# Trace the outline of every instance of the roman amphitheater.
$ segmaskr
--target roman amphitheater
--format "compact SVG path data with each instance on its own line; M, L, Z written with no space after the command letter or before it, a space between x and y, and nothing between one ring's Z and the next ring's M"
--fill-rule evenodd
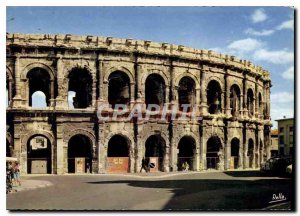
M183 163L188 162L189 170L198 171L213 169L222 170L258 168L270 155L270 94L271 80L268 72L246 60L241 60L236 57L207 50L200 50L179 45L129 39L121 39L109 37L37 34L15 34L7 33L6 38L6 87L7 97L6 120L6 155L19 158L22 174L38 173L60 174L71 173L103 173L140 172L143 158L149 158L153 172L168 172L181 171ZM143 105L142 116L146 113L149 104L156 104L169 110L177 106L177 114L190 114L190 109L184 110L181 105L188 104L195 107L197 119L169 118L170 112L164 120L157 114L148 119L133 118L128 120L126 116L130 110L117 118L104 120L99 118L98 109L101 104L110 104L112 107L104 109L104 115L108 117L112 115L117 104L126 104L131 108L138 104Z

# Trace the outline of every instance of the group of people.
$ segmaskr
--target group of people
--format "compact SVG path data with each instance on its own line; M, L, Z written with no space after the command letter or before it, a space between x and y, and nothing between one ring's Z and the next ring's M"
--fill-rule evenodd
M8 162L6 169L6 180L7 192L9 192L11 191L13 186L17 186L17 185L21 186L20 175L20 166L18 162L16 162L13 164L12 162Z

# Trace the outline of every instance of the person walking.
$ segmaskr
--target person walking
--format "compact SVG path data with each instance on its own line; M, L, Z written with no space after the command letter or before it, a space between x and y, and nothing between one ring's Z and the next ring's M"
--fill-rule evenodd
M140 171L141 173L143 169L147 172L148 172L146 161L144 157L143 157L142 161L142 165Z
M18 162L16 162L16 163L13 170L14 170L14 179L15 183L16 183L20 184L18 185L21 186L20 175L20 166Z

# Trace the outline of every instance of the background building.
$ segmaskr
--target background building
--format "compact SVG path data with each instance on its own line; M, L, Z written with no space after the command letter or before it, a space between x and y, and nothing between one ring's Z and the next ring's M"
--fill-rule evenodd
M282 156L292 156L294 151L294 118L285 118L276 120L278 123L278 133L279 151L279 155Z
M274 157L279 155L279 151L278 136L278 130L276 129L272 130L271 131L271 142L270 151L271 157Z
M79 170L86 171L89 166L94 173L117 172L139 172L143 156L157 158L157 169L165 172L181 170L182 161L187 161L191 170L217 169L221 170L251 168L258 168L263 161L270 157L270 96L271 80L268 72L246 60L241 60L233 56L171 44L109 37L36 34L7 34L6 82L7 96L7 135L6 140L7 154L20 158L22 173L73 173ZM178 107L178 114L186 112L190 115L190 110L185 111L181 109L181 104L189 104L195 107L200 120L172 120L168 118L161 120L161 116L154 116L150 119L141 121L136 119L126 120L122 115L116 120L100 120L97 113L101 104L109 104L113 107L105 110L105 115L112 116L116 104L127 104L130 108L139 103L144 107L153 104L169 108ZM43 98L43 104L35 100L36 95ZM147 112L143 109L143 115Z

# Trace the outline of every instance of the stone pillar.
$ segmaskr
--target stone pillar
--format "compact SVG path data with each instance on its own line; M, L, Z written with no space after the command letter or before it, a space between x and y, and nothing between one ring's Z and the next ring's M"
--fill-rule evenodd
M222 114L225 113L225 109L226 111L225 106L224 102L225 104L225 99L226 91L222 91L221 94L221 112Z
M193 105L195 105L195 109L197 110L195 110L197 114L197 116L200 108L200 88L196 88L195 91L196 89L196 96L195 101Z
M92 103L91 105L94 109L96 105L96 99L97 101L96 97L96 93L97 83L96 83L97 81L95 76L93 76L92 81Z
M239 145L239 153L238 168L241 169L243 168L244 161L243 163L244 150L245 152L243 142L243 138L241 137Z
M245 78L244 83L244 101L243 99L244 103L244 118L249 118L249 115L247 105L247 92L248 84L247 86L247 81Z
M64 78L63 69L62 55L58 53L57 58L58 56L57 63L57 72L58 78L57 76L58 88L58 95L56 98L56 108L59 109L68 109L68 97L67 99L68 93L68 84L69 80Z
M13 99L13 107L16 108L24 107L24 102L23 104L24 98L22 98L21 91L25 91L23 90L21 90L20 86L21 82L20 77L21 72L20 69L20 54L16 54L15 65L15 95Z
M245 169L249 167L249 159L247 155L248 151L248 148L247 141L243 139L243 168Z
M196 149L194 151L194 169L192 170L196 171L200 171L200 148L199 144L197 145L196 143Z
M231 144L228 139L227 142L224 147L225 147L224 152L224 162L225 170L226 170L230 169L231 157Z
M135 76L137 83L137 101L139 102L143 101L143 98L144 92L142 92L141 79L140 79L141 77L142 67L141 65L137 65L136 70L137 70L136 72L136 76Z
M207 89L206 82L206 74L204 70L201 70L201 86L200 84L201 92L201 111L202 115L206 116L208 112L207 97L207 91L206 87Z
M230 92L229 77L230 79L229 75L226 74L225 76L225 80L226 84L225 83L226 88L225 90L226 104L225 113L227 117L230 117L231 115L230 100Z
M202 134L204 135L201 136L200 137L200 170L206 170L207 168L207 163L206 159L207 147L206 142L208 141L205 138L204 133L205 135L204 131ZM204 130L204 127L202 127L203 132Z
M50 94L49 107L54 107L55 105L55 97L54 92L55 88L54 84L54 80L50 80Z
M135 102L135 97L134 99L135 91L135 82L133 81L131 82L130 83L130 108L132 108Z
M98 145L98 150L97 155L98 153L98 173L106 173L106 156L105 152L107 152L105 148L105 143L104 145L105 140L104 133L104 123L99 123L98 126L99 126L98 130L99 134Z
M8 107L12 107L12 98L13 100L12 96L13 92L12 91L12 80L9 80L9 84L8 95Z
M102 100L103 100L103 62L99 60L99 99Z
M164 172L170 172L170 156L169 158L170 150L170 144L168 144L170 143L166 144L166 147L164 159L164 166L163 164L164 168ZM168 142L167 140L166 142Z
M65 157L66 155L64 153L65 149L65 145L63 140L63 136L62 125L57 125L57 133L56 146L57 144L56 152L57 150L56 154L57 158L56 156L57 171L56 169L57 174L63 174L68 172L68 168L65 164Z
M177 163L178 159L178 150L176 146L176 144L173 139L172 142L170 145L170 167L172 167L172 171L178 171Z
M240 97L240 102L239 113L241 118L243 118L243 94L241 94Z

